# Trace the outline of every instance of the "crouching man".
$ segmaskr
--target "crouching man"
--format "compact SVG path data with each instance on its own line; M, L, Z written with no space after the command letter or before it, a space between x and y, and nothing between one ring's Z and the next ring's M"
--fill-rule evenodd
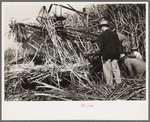
M146 74L146 63L145 62L140 60L136 58L128 58L130 57L123 55L125 54L121 54L120 61L124 63L125 64L127 68L127 72L129 72L130 77L133 78L136 76L134 75L140 75L145 76Z

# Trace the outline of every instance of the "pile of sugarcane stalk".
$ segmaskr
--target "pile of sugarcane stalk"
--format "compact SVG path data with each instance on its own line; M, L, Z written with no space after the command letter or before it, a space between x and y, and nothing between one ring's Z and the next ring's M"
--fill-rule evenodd
M126 78L122 79L122 83L117 87L113 89L106 84L103 79L100 79L97 75L97 79L91 76L86 76L90 79L88 80L90 81L86 82L82 79L80 79L80 81L76 80L73 76L73 72L77 75L81 77L84 77L80 75L82 74L77 74L77 72L68 70L73 80L69 80L70 84L68 87L64 87L64 88L60 85L62 77L57 77L58 75L64 71L62 67L61 69L63 70L59 73L57 70L57 74L54 70L54 67L52 66L47 67L43 66L40 66L36 67L24 67L21 71L20 69L12 72L5 72L5 100L10 101L15 101L13 100L22 101L27 101L25 100L34 101L49 101L53 100L64 101L71 101L73 100L78 101L85 100L83 101L92 100L145 100L146 98L146 81L144 78L128 79ZM36 83L36 85L34 89L24 89L22 85L24 82L29 85L31 86L32 84ZM48 76L49 80L44 81ZM50 83L52 82L56 84L55 86Z
M143 79L123 79L122 83L108 96L107 100L119 100L117 99L122 100L146 100L146 95L145 97L146 91L146 81Z

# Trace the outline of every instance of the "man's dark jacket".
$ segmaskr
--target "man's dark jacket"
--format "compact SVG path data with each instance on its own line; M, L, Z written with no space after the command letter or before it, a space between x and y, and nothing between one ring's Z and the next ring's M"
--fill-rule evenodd
M109 59L113 60L114 59L119 59L120 55L120 41L118 37L117 33L107 29L108 30L106 30L101 34L100 34L98 42L100 49L100 53L102 57L103 60L106 61Z

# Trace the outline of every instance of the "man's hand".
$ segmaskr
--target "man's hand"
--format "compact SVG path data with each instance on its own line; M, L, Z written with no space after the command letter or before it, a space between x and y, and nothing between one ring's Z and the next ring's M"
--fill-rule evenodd
M136 56L130 55L127 57L132 58L136 58Z
M85 57L93 56L94 52L89 52L91 53L87 52L85 53L84 54Z

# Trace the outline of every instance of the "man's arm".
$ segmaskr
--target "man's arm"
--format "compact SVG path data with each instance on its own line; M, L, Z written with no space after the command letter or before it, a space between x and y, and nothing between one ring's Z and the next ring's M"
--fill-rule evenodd
M130 58L136 58L136 56L132 55L127 56Z
M104 37L104 33L103 33L99 35L98 44L98 45L100 49L100 51L96 52L95 56L96 55L100 55L98 56L102 55L106 42L103 37Z
M97 43L98 41L97 37L96 39L91 40L90 42L93 43Z
M127 67L131 77L134 78L134 75L131 64L129 60L125 60L124 62Z

